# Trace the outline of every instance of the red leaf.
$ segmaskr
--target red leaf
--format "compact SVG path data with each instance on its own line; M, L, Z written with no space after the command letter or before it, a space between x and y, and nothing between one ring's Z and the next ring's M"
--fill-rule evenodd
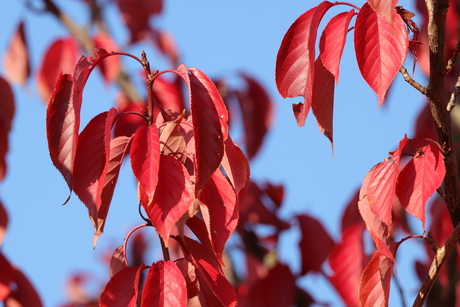
M15 106L14 95L12 89L7 81L0 77L0 97L2 97L0 101L0 182L4 179L7 169L6 159L6 155L8 151L8 134L11 129L12 121L14 116L15 110Z
M206 183L200 195L200 199L203 205L200 208L209 233L211 238L213 249L222 265L224 265L222 257L225 244L230 236L236 228L238 221L238 207L236 203L236 197L235 192L230 184L219 169L212 176Z
M345 44L348 31L348 27L352 17L355 15L355 11L353 10L347 12L343 12L333 17L326 26L321 36L319 47L321 59L325 68L327 68L333 75L336 83L338 83L339 77L339 66Z
M393 26L393 22L395 17L394 13L396 4L398 3L398 0L367 0L368 4L378 13L383 16L390 25Z
M86 206L88 209L90 218L94 226L95 234L93 245L95 246L96 241L100 234L102 233L115 182L109 183L110 187L105 191L104 200L102 197L106 182L106 177L109 170L111 129L114 121L117 115L116 109L112 108L110 111L99 114L91 120L79 136L74 165L74 174L73 189L75 193ZM112 160L109 178L109 181L114 179L117 175L117 167Z
M155 125L153 124L149 126L144 125L139 127L135 133L130 153L131 157L131 164L133 172L147 196L148 203L144 205L149 206L152 202L154 197L154 193L157 185L160 160L159 140L158 131Z
M312 103L311 101L312 110L316 118L319 129L331 142L332 149L334 148L333 135L333 113L334 91L335 82L334 81L334 76L326 68L323 64L321 57L319 57L315 62L314 72L315 76L313 84L312 95Z
M29 280L19 269L15 268L14 271L14 281L13 281L15 285L14 289L10 294L4 301L5 307L12 306L42 307L43 305L39 296L36 290Z
M366 267L361 278L361 282L359 292L359 296L360 306L365 307L383 307L388 306L389 295L391 278L394 264L394 257L389 258L386 254L377 251Z
M380 15L372 9L368 3L365 3L358 14L355 25L355 32L354 36L356 57L360 71L363 77L378 96L379 106L383 103L387 90L404 62L408 49L408 40L406 27L400 16L393 9L394 21L394 27L386 21L384 17Z
M301 104L297 105L295 113L298 125L303 127L311 105L311 99L313 84L314 69L313 65L315 58L315 43L319 24L326 11L334 4L324 0L321 4L311 9L302 15L294 22L286 33L283 39L277 55L276 68L275 75L277 88L283 98L303 96L305 104Z
M251 285L249 291L248 296L241 301L238 306L245 307L288 307L295 306L296 287L295 283L295 279L289 267L278 262L274 267L270 269L267 276Z
M77 113L70 99L72 93L73 81L73 76L65 74L60 76L56 84L56 87L48 105L46 117L46 125L48 146L51 159L54 165L63 176L67 183L70 189L72 189L73 183L73 176L74 162L78 139L79 119L79 112Z
M8 221L9 221L7 212L1 201L0 202L0 249L1 247L5 237L6 230L8 225Z
M161 13L163 4L163 0L116 0L117 4L124 22L130 31L131 37L130 43L133 43L143 39L146 32L149 28L149 20L151 16Z
M141 306L150 307L187 307L187 299L186 282L181 272L174 262L170 261L159 261L152 265L147 276L142 296L142 302Z
M106 285L100 297L100 307L135 307L139 291L139 287L140 275L145 266L143 263L140 267L128 267L122 270L113 276Z
M272 124L273 116L273 103L264 88L254 79L243 73L240 73L241 77L245 80L247 87L245 91L238 91L236 92L241 111L244 126L245 144L245 149L249 160L253 158L257 153L262 145L265 136Z
M0 301L3 301L9 295L11 291L10 287L10 283L13 282L15 273L13 268L9 262L1 252L0 255L0 270L3 274L0 274Z
M207 249L205 248L199 243L189 238L185 237L185 243L190 253L197 270L197 275L199 279L201 288L207 286L213 292L205 295L216 297L225 307L235 307L237 303L235 291L232 286L219 270L218 271L219 266ZM211 306L217 306L216 304Z
M114 129L114 137L125 135L123 136L132 136L135 132L141 125L145 124L145 120L142 116L142 111L147 109L146 103L139 101L134 102L129 100L123 93L120 93L117 98L116 103L116 107L119 113L121 113L115 124ZM131 113L139 113L137 115Z
M182 258L175 261L176 266L178 267L182 274L184 279L185 279L186 285L187 298L190 299L198 295L199 289L199 283L196 274L196 269L194 265L189 261L189 259Z
M360 280L364 267L364 259L363 224L355 224L344 230L342 236L342 242L334 246L329 255L329 265L333 273L328 278L341 297L346 306L358 306L358 298L357 294L359 289Z
M105 82L108 83L115 81L120 71L120 62L118 56L112 56L99 63L99 67L102 73ZM102 48L110 52L114 51L118 51L119 49L116 43L109 34L99 33L91 38L95 48Z
M80 123L80 114L83 90L87 80L92 70L103 57L110 56L103 49L97 49L95 54L99 57L94 58L88 57L89 58L81 57L79 61L75 67L73 75L63 74L60 75L51 98L48 104L46 120L47 137L49 150L52 161L55 166L61 173L64 177L70 189L72 190L74 162L78 139L78 134ZM56 48L59 48L59 43Z
M195 193L197 194L203 187L206 182L220 165L224 151L224 142L228 136L228 113L217 88L213 82L202 72L193 68L186 68L183 64L177 69L189 86L191 105L191 111L195 142L196 161L195 162Z
M48 101L53 92L56 81L62 72L69 73L73 71L76 61L77 63L79 48L73 38L56 39L50 46L46 52L38 72L37 83L38 90L43 100L44 101Z
M110 276L111 278L119 272L126 268L127 268L126 259L126 253L125 255L124 245L120 245L122 246L117 247L114 252L111 258L110 265Z
M364 179L359 195L358 208L366 227L370 234L377 248L381 252L385 252L389 258L391 254L389 248L388 238L389 234L389 230L387 225L381 221L377 215L372 211L368 200L366 192L368 188L370 180L373 174L371 169Z
M391 153L391 157L376 165L370 171L371 176L368 185L364 190L364 183L361 189L360 195L366 195L368 205L374 214L376 214L379 219L388 226L391 224L391 213L395 194L397 177L399 172L399 165L402 152L404 148L410 141L405 134L403 139L399 142L399 146L397 150Z
M248 222L255 224L262 224L271 225L275 226L278 230L282 230L290 228L290 224L283 221L279 218L275 210L269 210L262 201L266 196L263 192L252 180L249 184L248 190L243 199L241 199L240 206L240 220L241 226Z
M225 149L224 156L222 160L222 165L227 175L235 190L237 198L237 202L243 199L249 186L249 182L250 169L249 164L241 149L235 144L229 136L225 142Z
M105 177L100 179L105 181L100 192L101 198L101 202L97 211L97 218L98 222L96 223L98 226L95 235L95 241L102 233L109 208L114 192L115 187L124 158L130 149L132 138L121 136L110 141L110 146L109 150L110 154L106 170L104 175Z
M13 83L20 84L24 84L27 80L30 74L30 64L27 43L25 35L24 25L24 21L21 21L16 31L12 37L9 44L8 48L5 52L3 58L3 64L6 76L9 81Z
M175 80L171 81L159 75L155 80L153 84L153 96L156 101L161 105L163 109L167 109L181 114L185 108L184 99L182 93L181 84Z
M168 32L163 30L155 29L151 29L151 35L155 44L155 45L160 52L169 59L173 67L177 66L179 63L179 52L175 41L173 36Z
M160 158L160 165L158 175L158 182L152 203L150 205L142 204L148 216L167 246L169 240L169 236L172 230L178 221L188 209L192 203L193 199L192 197L193 191L189 175L183 164L174 158L169 156L162 155Z
M434 144L431 143L419 149L413 159L409 161L399 175L396 191L401 204L408 212L422 221L422 227L425 228L425 206L428 199L442 183L445 173L445 168L442 153Z
M306 215L300 215L296 217L299 221L301 233L301 240L299 244L302 257L302 262L301 275L303 275L310 271L316 272L320 272L322 263L325 261L334 245L334 242L323 226L318 220Z

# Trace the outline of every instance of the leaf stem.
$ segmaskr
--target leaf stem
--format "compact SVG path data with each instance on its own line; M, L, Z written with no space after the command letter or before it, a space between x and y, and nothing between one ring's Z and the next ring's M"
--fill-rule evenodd
M123 251L125 258L124 256L125 265L128 266L129 266L128 260L127 257L126 249L128 241L131 235L137 230L147 226L153 226L150 224L141 224L132 229L127 235L124 240L123 247Z
M170 260L170 256L168 247L166 247L165 243L162 237L159 234L159 237L161 244L163 255L164 261L168 261Z
M350 6L356 9L356 10L360 11L361 8L353 4L345 2L335 2L334 5L345 5Z

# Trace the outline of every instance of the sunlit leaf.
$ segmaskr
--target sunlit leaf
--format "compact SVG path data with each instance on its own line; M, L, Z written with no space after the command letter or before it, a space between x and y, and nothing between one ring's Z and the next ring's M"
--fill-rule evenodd
M192 203L193 190L188 173L183 164L174 158L169 156L162 155L160 159L160 165L158 175L158 182L153 200L150 205L143 204L144 209L158 232L163 239L166 245L168 245L170 234L175 225L182 216L188 209Z
M348 27L352 17L355 15L355 10L350 10L352 11L340 13L332 18L331 19L326 26L321 36L319 46L320 56L325 68L329 70L335 78L335 82L338 83L339 77L339 66L346 40L346 36L348 32Z
M396 190L401 205L406 208L408 212L422 221L422 227L425 228L425 210L426 202L441 185L445 174L445 168L443 160L443 156L439 149L431 143L419 149L413 159L409 161L399 175Z
M367 1L372 8L378 13L383 16L390 25L393 25L393 22L395 17L394 13L396 4L398 3L398 0L367 0Z
M145 267L143 264L138 267L128 267L120 271L109 280L101 294L100 299L100 307L135 307L138 295L139 295L139 288L140 274Z
M311 106L311 100L314 74L315 46L317 31L320 22L326 12L333 4L327 1L323 1L322 3L306 12L302 15L294 22L286 33L283 39L277 55L275 75L277 88L283 98L300 96L304 97L304 102L293 106L298 126L303 126Z
M372 9L368 3L365 3L359 12L356 20L354 37L356 57L361 74L365 80L378 96L379 107L383 103L387 90L404 62L408 51L408 40L406 27L400 16L393 9L394 21L394 27L381 15Z
M179 269L173 261L159 261L152 264L146 279L142 295L142 302L141 306L150 307L187 307L187 301L186 282Z
M132 169L135 176L139 182L147 196L147 202L146 206L149 206L153 200L155 190L157 185L160 160L159 140L158 131L155 125L148 126L144 125L139 127L134 136L130 152Z
M229 136L225 142L225 149L224 156L222 160L222 165L227 175L235 190L238 202L243 199L249 186L249 179L250 171L249 164L241 149L233 141L230 136Z
M359 293L359 298L360 306L365 307L384 307L388 306L391 277L393 272L394 262L394 257L389 258L387 255L377 251L366 267L362 275Z
M238 220L238 209L235 192L227 179L223 175L221 171L217 170L207 182L203 188L200 198L203 205L200 208L211 238L213 249L222 265L224 265L222 257L225 244L237 226Z

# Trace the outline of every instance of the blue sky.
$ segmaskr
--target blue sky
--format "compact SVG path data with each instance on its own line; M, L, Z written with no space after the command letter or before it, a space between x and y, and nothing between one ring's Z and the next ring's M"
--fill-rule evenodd
M332 155L330 143L318 130L314 116L310 114L305 127L297 128L291 109L291 103L298 103L300 99L282 99L277 92L274 81L274 68L277 51L284 34L297 17L321 1L316 0L256 1L166 1L164 13L154 24L173 33L186 66L199 68L211 77L225 77L236 83L238 71L243 71L260 80L269 92L275 104L276 114L274 124L262 150L251 165L252 178L260 182L268 181L285 185L286 195L282 216L287 220L299 213L309 214L320 219L335 239L339 238L339 222L344 205L360 185L368 170L395 148L406 132L410 138L413 131L412 124L423 103L422 97L398 75L384 106L378 109L377 98L360 76L353 54L352 32L348 36L341 67L340 79L335 94L334 125L335 150ZM100 259L105 250L122 244L123 238L131 228L142 222L138 215L134 180L125 164L109 214L105 232L99 240L97 250L92 249L93 230L84 206L74 195L67 205L61 206L68 195L68 189L60 174L52 166L47 150L45 131L45 106L39 99L34 82L30 82L24 87L14 87L18 108L10 140L9 167L7 178L0 186L0 195L9 213L10 223L3 251L9 259L23 269L37 287L46 306L54 306L64 302L64 282L71 272L89 271L103 282L108 274ZM57 37L66 35L65 31L50 15L37 15L27 10L20 0L0 3L0 48L5 48L11 35L21 18L25 18L33 71L37 70L44 50ZM89 79L85 93L83 107L83 123L112 106L115 89L105 86L97 74ZM280 252L281 260L297 270L299 257L297 251L298 233L292 231L283 236ZM334 292L324 285L321 276L302 278L302 284L319 300L339 304ZM84 23L86 18L83 1L69 0L55 2L80 23ZM122 46L128 37L114 8L109 7L106 17L115 36ZM145 48L152 66L160 70L172 68L145 44L123 49L137 55ZM411 282L413 274L412 267L402 258L397 264L399 275ZM411 242L406 242L398 253L415 254L409 251L417 246ZM350 9L340 5L325 16L326 20L335 14ZM416 288L409 283L406 293L409 300L413 299ZM141 68L126 62L134 75ZM398 3L411 10L411 0ZM400 299L396 297L391 299L397 307ZM360 7L364 1L353 1Z

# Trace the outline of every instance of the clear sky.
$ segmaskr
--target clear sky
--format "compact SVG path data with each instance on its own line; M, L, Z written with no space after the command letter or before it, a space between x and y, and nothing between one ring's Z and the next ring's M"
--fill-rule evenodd
M277 92L274 81L274 68L277 51L284 34L297 17L321 1L316 0L304 1L295 0L275 1L246 0L224 1L166 1L164 14L154 23L174 34L185 65L199 68L211 77L225 77L236 83L238 71L243 71L261 81L272 97L277 111L273 127L260 153L251 164L252 178L259 182L267 181L285 185L286 196L282 214L284 219L289 220L296 214L305 213L317 217L337 241L339 234L339 222L344 205L360 185L367 171L393 151L406 132L410 138L413 132L412 124L423 103L422 97L398 75L383 107L377 109L377 98L360 76L353 54L352 33L347 36L348 40L341 66L340 79L335 94L334 125L335 150L333 154L329 141L317 129L314 116L310 114L305 128L297 128L291 109L291 103L298 103L300 99L282 99ZM45 133L45 107L38 97L35 83L29 82L27 86L14 88L17 104L17 112L10 140L9 167L6 180L0 185L0 196L9 213L10 223L2 250L11 261L23 269L37 287L46 306L55 306L65 301L64 282L72 272L87 271L104 281L108 273L100 260L107 250L122 244L124 237L131 228L142 222L137 213L135 183L126 164L120 178L108 218L105 232L100 239L96 251L92 249L93 229L84 206L74 195L67 205L61 206L69 194L67 187L59 172L53 167L48 154ZM66 35L65 30L50 16L33 13L26 9L22 1L5 1L0 4L0 51L5 48L11 35L21 18L25 18L33 72L38 68L45 48L57 37ZM83 102L83 123L112 106L115 90L105 86L97 74L89 79ZM332 290L323 285L322 276L302 278L302 283L317 300L340 304ZM292 231L283 236L280 254L281 260L298 270L297 233ZM69 0L56 0L57 4L80 23L87 21L83 1ZM116 11L110 4L106 17L117 40L122 47L128 39ZM413 279L413 269L402 260L396 264L402 278ZM149 54L156 55L146 44L123 49L138 56L143 48ZM150 63L156 69L169 69L165 61L150 56ZM408 241L398 253L409 253L416 245ZM406 294L409 300L413 299L416 288L409 283ZM350 8L341 6L326 15L325 19ZM412 9L412 1L400 1L399 5ZM137 74L140 68L129 64L133 74ZM354 0L354 4L360 6L365 2ZM393 299L396 307L401 301Z

